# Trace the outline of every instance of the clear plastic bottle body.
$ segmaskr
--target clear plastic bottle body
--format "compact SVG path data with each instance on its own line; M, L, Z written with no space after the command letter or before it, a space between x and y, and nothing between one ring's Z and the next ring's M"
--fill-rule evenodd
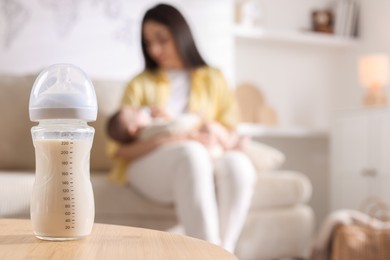
M94 199L91 181L90 180L90 151L92 146L94 134L94 128L87 125L86 121L66 119L67 120L43 120L36 126L31 129L36 158L36 173L31 202L31 217L34 233L38 238L48 240L70 240L79 239L89 235L92 229L94 218Z

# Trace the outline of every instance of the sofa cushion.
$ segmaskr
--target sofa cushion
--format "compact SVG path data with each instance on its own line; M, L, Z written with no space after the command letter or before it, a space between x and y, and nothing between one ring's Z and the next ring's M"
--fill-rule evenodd
M148 217L150 218L175 219L175 214L173 205L162 205L149 201L129 187L116 184L109 181L106 174L101 172L94 172L91 179L94 191L96 218L103 217L107 219L117 216L137 216L140 218ZM311 186L307 177L300 173L283 171L285 172L271 172L259 176L253 197L251 207L251 211L287 206L292 206L307 201L311 195ZM8 216L15 217L20 216L29 217L29 206L34 178L33 172L10 172L0 171L0 217L4 217Z
M163 218L171 218L175 216L174 212L174 208L172 204L167 205L157 204L146 199L143 195L139 194L133 189L127 186L121 186L115 183L109 182L105 174L94 175L92 179L95 194L96 206L96 212L98 215L111 214L125 214L143 216L149 216L154 215ZM294 206L308 201L311 196L312 188L308 177L300 173L291 171L278 171L276 172L269 172L262 175L259 175L251 205L251 211L262 209L271 208Z
M283 153L275 148L257 141L249 140L243 148L243 152L248 156L255 168L258 173L262 173L276 169L285 162L285 157Z
M298 172L290 171L271 171L264 174L258 175L257 185L254 192L251 206L251 210L279 207L291 206L306 202L310 199L312 191L311 183L307 176Z
M110 182L107 177L107 174L102 172L92 172L91 177L95 201L95 212L97 219L101 216L137 216L141 218L149 217L164 218L175 218L173 205L164 205L156 204L146 199L141 195L136 193L133 189ZM32 171L0 171L0 217L29 217L30 207L30 202L35 176Z
M118 215L122 214L127 215L136 215L142 217L153 216L157 216L161 218L170 218L175 216L173 204L163 205L165 204L157 204L147 199L142 195L138 193L133 189L124 185L119 185L108 180L107 175L105 174L94 174L92 177L92 181L95 199L95 207L96 215Z
M311 208L305 205L298 205L296 206L258 210L253 212L248 216L236 248L235 252L239 259L253 260L264 259L290 259L290 257L295 257L298 259L306 259L307 247L311 242L314 226L314 214Z
M22 76L0 75L0 123L1 121L0 134L2 141L0 148L0 169L32 169L35 163L34 152L30 130L34 124L29 119L29 113L28 109L30 93L36 75Z
M0 171L0 218L30 218L30 201L34 179L34 174L31 172L4 172Z

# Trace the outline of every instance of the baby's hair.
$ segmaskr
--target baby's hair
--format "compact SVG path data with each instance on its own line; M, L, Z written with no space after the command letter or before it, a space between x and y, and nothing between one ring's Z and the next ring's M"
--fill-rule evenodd
M119 110L113 114L109 119L107 123L107 133L109 137L118 142L123 143L130 143L136 140L136 136L133 136L128 133L126 125L123 124L125 123L121 121L121 114L122 112L123 111Z

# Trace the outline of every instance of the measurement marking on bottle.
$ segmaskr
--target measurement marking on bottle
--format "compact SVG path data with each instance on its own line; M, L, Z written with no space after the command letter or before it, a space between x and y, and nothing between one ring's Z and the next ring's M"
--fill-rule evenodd
M62 174L62 183L63 187L62 187L64 207L64 213L65 219L64 226L65 230L74 229L76 223L75 214L76 216L75 193L73 175L73 148L74 142L72 141L74 136L71 134L65 133L64 136L66 138L70 138L70 141L61 141L61 147L60 151L62 168L61 176Z

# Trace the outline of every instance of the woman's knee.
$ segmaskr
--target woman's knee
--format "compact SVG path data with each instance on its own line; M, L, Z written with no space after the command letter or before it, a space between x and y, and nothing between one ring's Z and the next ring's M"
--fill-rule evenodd
M231 151L224 154L224 155L220 160L217 166L217 174L222 177L230 179L235 182L238 182L245 186L252 186L256 183L257 175L254 167L251 161L246 155L241 152L237 151Z
M198 142L194 141L187 141L180 144L180 158L177 159L182 163L186 163L190 169L189 173L200 174L207 174L212 172L212 163L211 158L208 151L205 146Z
M209 159L209 155L207 150L205 146L198 142L194 141L187 141L180 143L180 155L186 159L195 160L204 160Z

